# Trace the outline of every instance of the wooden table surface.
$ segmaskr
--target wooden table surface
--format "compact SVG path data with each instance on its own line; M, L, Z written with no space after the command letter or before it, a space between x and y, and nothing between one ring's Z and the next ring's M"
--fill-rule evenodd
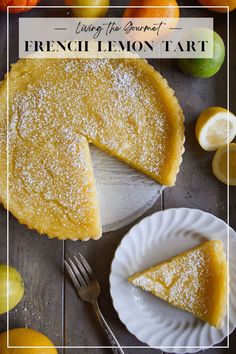
M45 236L41 236L35 231L29 230L24 226L19 224L14 217L10 215L10 264L17 268L23 276L25 283L25 295L23 300L15 309L10 312L10 327L30 327L41 331L50 337L57 346L102 346L107 344L91 310L89 306L79 300L70 282L64 273L63 266L63 260L79 252L85 256L96 273L101 285L102 291L100 302L102 311L113 331L122 345L129 346L136 346L143 345L133 335L129 333L120 321L112 305L109 289L109 278L110 268L114 253L122 238L137 221L117 231L104 234L100 240L96 241L81 242L50 240ZM175 60L157 60L151 60L152 65L164 75L175 90L186 117L185 125L186 129L186 150L180 172L175 187L165 189L162 196L148 212L139 219L158 210L173 207L181 207L198 208L212 213L225 221L227 212L226 197L226 187L218 181L211 173L211 162L213 154L202 151L195 138L194 131L196 118L203 109L213 105L227 106L226 86L227 78L226 63L217 75L209 79L194 79L183 74L179 71ZM236 11L231 14L230 39L230 72L231 110L236 114L236 102L235 98L236 82ZM0 68L0 80L6 72L6 14L0 13L0 43L1 47ZM201 9L194 12L201 16L214 16L215 30L226 39L226 16ZM6 262L6 211L0 206L0 261ZM230 224L236 230L236 188L230 188ZM88 348L86 349L59 349L59 354L90 353L105 354L111 350ZM17 30L11 34L10 57L10 64L17 60ZM236 338L236 332L230 336L230 349L224 350L235 354ZM6 316L2 315L0 319L0 332L6 329ZM63 1L51 1L41 1L41 5L62 5ZM181 5L194 5L199 4L194 0L189 1L177 1ZM128 5L128 0L112 1L112 5ZM14 15L10 17L14 27L18 27L18 16ZM109 9L109 15L121 15L123 10L115 10ZM223 349L210 349L206 352L218 354L223 353ZM139 352L149 354L159 352L148 348ZM182 14L188 16L193 14L192 10L182 10ZM136 353L138 349L124 349L127 354ZM66 16L66 11L62 9L59 16ZM53 17L53 9L50 12Z

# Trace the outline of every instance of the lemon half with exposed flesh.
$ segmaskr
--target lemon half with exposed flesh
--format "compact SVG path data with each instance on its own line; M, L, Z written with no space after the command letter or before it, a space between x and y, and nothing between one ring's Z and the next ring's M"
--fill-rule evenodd
M213 174L217 177L217 179L226 184L228 184L232 186L236 186L236 143L232 143L228 145L225 145L217 150L214 156L212 163Z
M235 115L230 112L226 109L221 107L210 107L203 111L197 120L196 127L195 131L197 139L202 148L207 151L215 151L222 146L226 144L231 142L234 138L236 134L236 119Z

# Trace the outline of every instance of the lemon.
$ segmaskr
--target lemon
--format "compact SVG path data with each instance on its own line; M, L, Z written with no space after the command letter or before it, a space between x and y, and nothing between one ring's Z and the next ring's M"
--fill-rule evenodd
M7 289L9 289L9 310L10 310L16 306L21 300L24 294L24 285L23 280L21 276L15 268L9 266L9 282L7 282L7 265L3 264L0 264L0 315L6 312L7 312Z
M7 332L0 333L0 353L3 354L58 354L57 350L49 338L37 331L27 328L15 328L17 329L12 329L8 332L9 334L9 345L13 347L23 347L18 349L14 348L7 348ZM32 348L24 349L28 346ZM38 346L40 348L33 348Z
M179 66L182 71L187 74L199 78L208 78L216 74L220 69L224 61L225 55L225 46L223 41L221 37L217 33L213 31L213 58L199 58L189 59L191 58L179 59L178 62ZM205 33L206 39L211 30L206 28L205 30L206 34Z
M228 184L232 186L236 186L236 143L232 143L228 145L225 145L217 150L215 153L212 163L212 167L213 173L217 178L217 179L226 184ZM228 176L227 167L229 167L229 174ZM228 151L229 149L229 153L228 155Z
M199 143L204 150L209 151L215 151L220 147L226 144L231 142L234 138L236 134L236 117L232 113L225 109L221 107L209 107L201 113L197 121L195 129L196 136Z
M71 10L74 16L77 17L87 18L91 17L92 18L105 17L106 14L108 10L110 1L108 0L65 0L65 5L70 6L79 6L76 8L72 8ZM102 7L95 7L97 6L104 6ZM84 8L83 7L83 6L88 6Z

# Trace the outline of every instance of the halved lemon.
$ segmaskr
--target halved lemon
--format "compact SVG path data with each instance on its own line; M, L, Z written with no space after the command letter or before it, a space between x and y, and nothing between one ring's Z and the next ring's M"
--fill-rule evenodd
M217 179L226 184L228 184L232 186L236 186L236 143L230 143L232 144L226 145L225 145L217 150L215 153L212 163L213 174L217 177ZM229 173L227 177L227 168L229 165Z
M220 147L226 144L231 142L234 138L236 134L236 116L226 109L221 107L209 107L201 113L197 121L195 129L196 136L199 143L204 150L209 151L215 151Z

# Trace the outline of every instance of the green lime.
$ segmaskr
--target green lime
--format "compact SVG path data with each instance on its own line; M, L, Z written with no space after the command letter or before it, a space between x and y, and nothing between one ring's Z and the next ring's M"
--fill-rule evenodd
M178 62L180 69L185 73L192 76L199 78L207 78L211 77L217 73L221 67L224 61L225 55L225 46L223 41L221 37L217 33L213 31L213 58L208 58L188 59L190 58L183 59L179 59ZM207 30L210 31L212 30Z

